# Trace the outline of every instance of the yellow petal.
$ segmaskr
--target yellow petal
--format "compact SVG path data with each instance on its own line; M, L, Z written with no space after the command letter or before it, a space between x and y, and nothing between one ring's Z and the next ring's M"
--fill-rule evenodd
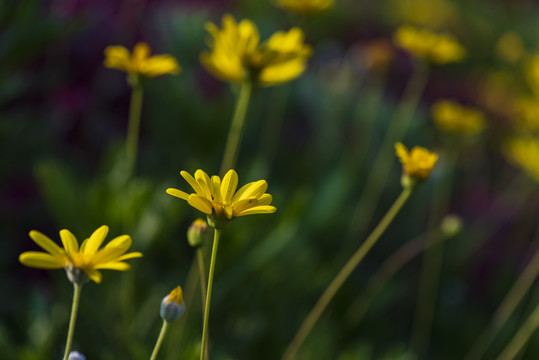
M238 214L236 214L236 216L240 216L256 214L262 214L273 213L277 210L274 206L263 205L265 206L259 206L250 208Z
M180 173L181 175L188 183L193 189L197 195L202 196L206 195L205 194L202 188L199 184L196 179L187 172L185 171L181 171Z
M108 232L108 228L105 224L99 228L93 232L93 233L87 241L85 245L84 252L86 254L95 254L97 250L101 245L105 239L106 236Z
M236 190L238 182L238 177L237 173L233 170L231 168L226 174L223 179L221 186L221 194L223 201L228 202L230 202Z
M19 257L19 261L24 265L29 267L47 269L57 269L62 268L66 265L65 256L54 256L47 253L39 252L30 252L23 252Z
M168 188L166 191L167 194L177 197L181 199L186 200L189 198L189 194L174 188Z
M94 269L107 269L111 270L124 271L129 269L130 267L131 266L127 263L123 262L109 262L100 264L94 266Z
M43 249L49 253L54 256L63 256L66 252L61 248L49 238L43 234L37 231L31 230L29 234L33 241Z
M102 278L102 274L97 270L96 269L84 268L84 271L91 280L98 284L101 282Z
M96 253L93 258L92 261L93 264L105 263L115 259L124 253L130 248L132 244L132 238L128 235L122 235L112 240L103 248Z
M69 230L65 229L64 229L60 231L60 236L64 247L68 254L70 254L78 251L79 246L76 238Z
M255 182L249 184L248 183L249 187L240 189L236 194L233 199L233 202L250 198L258 198L262 196L265 192L266 191L268 186L266 181L264 180L260 180ZM242 190L244 191L238 197L238 193Z
M140 73L148 77L153 77L166 74L178 74L180 71L180 67L178 63L175 58L170 55L157 55L151 57L142 63L141 66Z
M221 201L221 181L219 177L215 175L211 177L211 187L210 187L213 201L214 200Z
M143 254L140 252L131 252L118 257L116 260L119 261L121 261L134 258L138 258L143 257Z
M201 189L204 193L204 197L210 201L212 200L211 185L211 181L209 177L204 171L199 169L195 172L195 176L194 176Z
M266 193L267 194L263 194L258 200L258 203L261 205L267 205L271 204L272 200L272 196L271 195Z
M402 163L407 163L409 159L409 153L407 149L402 143L398 142L395 145L396 154L399 158Z
M207 198L198 196L193 194L194 195L190 195L188 199L188 203L193 207L209 215L213 214L212 213L212 204Z
M129 51L125 47L121 46L108 46L105 50L105 56L104 65L105 67L118 69L124 71L129 71L130 57Z
M265 86L269 86L278 84L292 80L300 76L305 70L307 66L305 58L297 58L289 61L270 66L265 67L261 72L259 76L259 81L261 85Z

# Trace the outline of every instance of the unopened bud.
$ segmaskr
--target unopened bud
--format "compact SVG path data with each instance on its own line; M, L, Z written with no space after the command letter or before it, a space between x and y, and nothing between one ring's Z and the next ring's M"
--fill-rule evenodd
M203 219L199 218L192 223L188 229L187 234L188 243L192 246L196 247L200 246L206 242L211 240L212 232L210 228L207 223Z
M462 223L461 218L455 215L446 215L442 220L441 224L440 229L443 235L447 237L453 237L457 235L461 231L462 227Z
M86 360L86 357L82 354L77 351L71 351L69 355L68 360Z
M160 316L167 322L172 322L177 320L181 317L185 310L185 305L183 299L183 293L180 285L174 289L168 295L164 297L161 303Z

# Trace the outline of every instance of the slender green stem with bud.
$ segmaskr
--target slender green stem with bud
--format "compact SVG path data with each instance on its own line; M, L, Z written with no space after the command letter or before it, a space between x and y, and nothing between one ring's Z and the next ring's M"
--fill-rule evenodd
M168 328L168 322L164 320L163 319L163 324L157 341L153 350L150 360L155 360L159 351L165 336L166 332Z
M206 301L206 284L205 275L206 277L205 271L204 258L202 248L199 246L197 249L198 262L199 270L199 274L201 290L202 307L204 308ZM207 333L207 336L205 340L205 344L206 352L207 354L209 351L209 336Z
M211 299L213 279L214 272L217 253L219 240L221 232L221 229L214 228L214 238L209 272L208 279L205 308L204 313L203 330L201 346L201 353L200 360L205 360L205 356L206 346L205 346L208 333L209 316L209 312Z
M239 146L246 113L252 88L252 84L249 82L243 82L241 85L233 117L226 144L223 159L221 166L220 175L222 176L230 169L234 168L237 160Z
M78 283L74 282L74 292L72 306L69 326L64 355L63 360L68 360L72 344L77 315L80 298L80 296L82 285Z
M372 247L378 240L385 231L411 194L413 187L405 187L394 203L373 231L365 241L352 256L332 281L321 296L306 318L290 344L286 349L284 354L281 360L290 360L294 358L297 352L312 329L325 309L346 280Z

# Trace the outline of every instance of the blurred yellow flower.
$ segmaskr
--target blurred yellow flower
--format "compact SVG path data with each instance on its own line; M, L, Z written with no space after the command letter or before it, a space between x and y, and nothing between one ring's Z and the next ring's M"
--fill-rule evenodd
M304 32L296 26L287 32L280 31L275 33L264 43L260 43L260 36L256 26L251 20L243 20L237 23L231 15L227 14L222 17L222 30L211 22L206 24L206 28L212 37L207 41L212 52L203 52L200 58L202 63L211 74L222 80L232 82L243 82L252 81L255 85L269 86L292 80L301 75L307 66L307 59L311 56L312 50L310 46L304 44Z
M438 155L423 147L415 146L410 152L402 143L398 142L395 144L396 154L402 164L404 174L417 181L424 181L429 177L432 170L438 159Z
M525 76L529 86L534 91L535 95L539 97L539 53L536 53L528 59L525 64L524 67Z
M526 52L521 39L517 33L513 31L510 31L503 34L498 41L496 45L496 51L499 56L504 60L510 63L514 63L521 59L525 55L525 51Z
M115 238L99 250L108 232L108 226L101 226L87 239L79 247L77 239L70 231L65 229L60 231L60 235L64 248L60 247L48 237L38 231L32 230L29 234L33 241L47 252L39 252L31 251L22 253L19 257L19 261L26 266L45 269L56 269L65 268L71 281L79 283L84 281L86 275L97 284L101 282L102 276L99 270L104 269L123 271L129 269L130 265L122 261L129 259L141 257L142 253L138 252L124 253L132 246L132 240L130 236L124 235Z
M195 172L194 177L185 171L181 171L181 175L189 184L196 193L189 194L174 188L167 189L166 192L171 195L187 201L193 207L208 215L209 224L214 227L221 228L229 221L237 217L247 215L272 213L276 211L275 206L270 206L272 199L270 194L265 193L268 185L265 180L248 183L236 191L238 183L238 174L233 170L229 170L222 179L215 175L210 178L205 172L199 169Z
M416 26L427 27L433 29L439 29L446 28L452 25L458 24L460 15L453 2L449 0L388 0L385 6L386 14L394 23L409 23Z
M511 163L521 168L530 176L535 180L539 182L539 139L531 137L514 137L506 141L503 149L506 156Z
M532 97L523 97L517 100L517 110L519 115L520 123L523 127L529 130L538 131L539 129L539 100Z
M406 25L398 28L394 35L394 41L396 45L410 52L413 56L436 63L442 64L461 61L465 55L465 50L459 42L450 34L437 34L425 29L420 29Z
M466 107L452 101L446 100L441 100L434 103L431 108L431 113L437 127L444 131L462 134L475 134L482 131L486 126L485 118L482 112L474 108Z
M332 6L335 0L276 0L275 3L277 6L290 11L302 14L312 14L320 12L326 10Z
M147 77L153 77L166 74L178 74L181 69L178 63L174 57L167 54L150 56L150 49L149 45L143 42L139 42L135 46L131 55L128 49L122 46L109 46L104 50L105 55L104 66L108 68L112 68L120 70L130 74L139 75Z

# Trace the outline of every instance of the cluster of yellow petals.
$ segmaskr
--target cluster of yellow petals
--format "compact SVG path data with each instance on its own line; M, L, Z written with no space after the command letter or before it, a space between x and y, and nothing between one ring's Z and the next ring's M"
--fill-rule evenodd
M481 111L470 107L463 106L455 102L448 100L441 100L434 103L431 108L431 114L438 128L444 131L466 135L476 134L485 129L486 125L485 117Z
M314 14L329 9L333 4L335 0L276 0L275 3L277 6L290 11L301 14Z
M202 63L211 74L222 80L230 82L252 82L257 85L264 86L270 86L295 79L303 73L307 66L307 59L311 56L312 48L304 43L304 32L296 26L287 32L280 31L273 34L266 42L260 43L260 36L256 25L251 21L246 19L237 23L231 15L227 14L222 17L222 30L211 22L206 24L206 28L212 37L207 42L212 52L203 52L200 58Z
M466 51L458 41L451 34L437 34L425 29L420 29L406 25L398 28L394 35L394 41L396 45L406 50L416 57L439 64L461 61L465 56Z
M178 74L180 71L180 66L174 57L167 54L150 56L150 49L149 45L143 42L139 42L135 46L131 55L128 49L122 46L109 46L104 50L105 55L104 66L110 68L121 70L129 74L140 75L146 77L154 77L166 74Z
M265 192L268 186L265 180L248 183L236 191L238 183L238 174L233 170L229 170L222 179L215 175L210 178L205 172L199 169L195 172L194 177L185 171L181 171L181 175L189 184L195 192L190 194L174 188L167 189L166 192L171 195L187 201L193 207L201 211L214 219L221 222L225 222L243 215L272 213L276 211L275 207L270 205L273 197Z
M422 147L416 146L410 151L401 143L399 142L395 144L396 154L402 164L403 172L411 178L418 181L425 181L429 176L438 159L438 155Z
M129 269L129 264L125 263L124 260L141 257L142 253L138 252L124 253L132 246L132 240L130 236L124 235L115 238L102 248L99 249L105 239L108 232L108 226L101 226L87 239L79 246L77 239L70 231L65 229L60 231L60 236L63 244L63 248L59 247L56 243L46 236L38 231L32 230L29 234L33 241L47 252L37 252L31 251L22 253L19 257L19 261L24 265L35 268L50 269L56 269L65 268L69 271L81 270L92 280L97 283L101 282L102 276L99 270L106 269L123 271Z
M539 182L539 139L534 137L515 137L506 141L504 148L504 152L509 161L522 169L535 180Z

